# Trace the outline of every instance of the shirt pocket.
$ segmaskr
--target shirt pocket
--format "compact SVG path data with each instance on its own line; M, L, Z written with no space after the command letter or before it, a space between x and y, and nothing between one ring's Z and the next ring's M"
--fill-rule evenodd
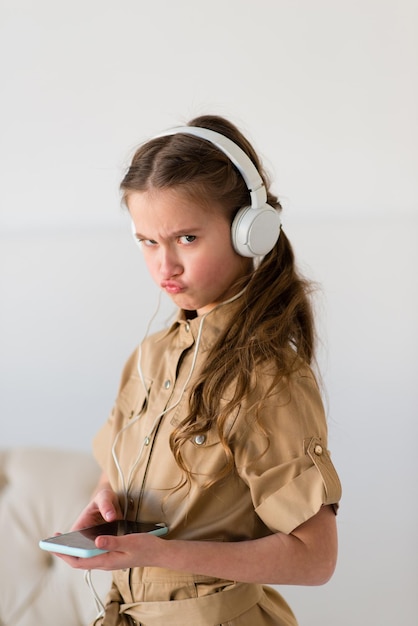
M184 444L182 448L182 454L187 466L192 471L193 479L203 486L210 484L224 471L227 464L228 457L220 439L219 435L214 427L211 430L204 433L191 436Z
M119 394L114 406L113 412L116 418L124 422L133 419L137 417L146 410L152 385L152 381L146 378L144 382L138 377L132 376L127 382Z

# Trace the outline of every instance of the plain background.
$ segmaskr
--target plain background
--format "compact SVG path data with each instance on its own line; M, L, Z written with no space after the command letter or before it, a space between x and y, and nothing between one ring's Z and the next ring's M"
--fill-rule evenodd
M70 4L48 0L0 0L0 203L1 207L0 262L0 357L1 445L43 445L90 450L91 440L113 404L123 363L143 335L157 302L157 292L130 237L129 224L119 202L118 185L136 145L154 134L204 112L226 115L248 135L261 155L284 205L283 222L303 271L320 285L316 299L321 342L319 357L325 385L331 450L345 490L339 516L340 556L335 578L323 588L283 588L302 626L415 625L417 608L417 367L418 85L418 6L415 0L210 0L136 0L73 0Z

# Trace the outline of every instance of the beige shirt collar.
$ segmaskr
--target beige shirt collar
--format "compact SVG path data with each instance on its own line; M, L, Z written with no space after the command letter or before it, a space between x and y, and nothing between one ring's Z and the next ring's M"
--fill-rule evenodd
M205 315L203 322L202 321L202 316L198 316L192 319L188 319L188 311L180 309L175 320L167 330L160 335L158 341L161 341L171 333L181 332L187 328L189 338L192 336L195 341L199 332L200 323L203 323L204 332L202 334L200 344L200 350L205 351L211 349L222 331L235 320L238 310L242 304L242 295L236 300L225 304L221 303L212 309L209 313Z

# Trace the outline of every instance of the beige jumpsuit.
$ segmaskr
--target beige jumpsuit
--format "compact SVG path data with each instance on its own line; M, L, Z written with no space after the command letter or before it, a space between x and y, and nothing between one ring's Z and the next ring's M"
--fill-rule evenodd
M337 505L341 494L340 482L327 452L327 428L322 404L316 382L309 368L304 366L284 385L270 393L266 393L273 375L271 365L258 372L256 388L227 421L227 434L235 459L235 471L226 478L204 489L207 482L223 468L225 457L216 429L192 439L184 445L184 458L194 472L191 488L174 489L183 478L169 447L169 436L173 429L187 414L189 389L221 330L234 316L236 302L213 310L204 321L197 353L195 349L201 317L187 322L182 312L169 329L152 336L143 341L140 358L144 381L138 373L138 349L129 359L123 372L120 388L112 413L94 441L94 451L114 490L122 494L128 488L128 519L166 523L170 529L167 538L225 542L255 539L277 532L288 533L317 513L323 504ZM140 624L144 626L215 626L219 624L234 626L296 626L295 617L281 596L269 587L150 567L114 572L112 588L107 599L106 616L97 621L96 625L109 626ZM265 396L257 427L252 422L252 407L256 398Z

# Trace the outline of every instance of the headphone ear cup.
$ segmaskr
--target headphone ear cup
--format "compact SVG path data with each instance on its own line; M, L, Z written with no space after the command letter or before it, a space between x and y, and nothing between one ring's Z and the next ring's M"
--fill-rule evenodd
M279 212L268 204L259 208L247 207L241 208L237 213L233 221L231 228L231 236L234 249L240 255L246 257L252 257L263 256L272 250L278 240L280 234L281 222Z

